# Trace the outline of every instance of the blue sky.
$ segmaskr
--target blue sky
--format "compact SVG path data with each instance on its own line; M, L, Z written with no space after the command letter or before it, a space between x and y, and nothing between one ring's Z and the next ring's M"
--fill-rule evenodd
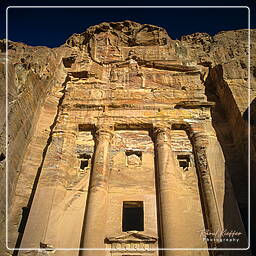
M74 33L80 33L86 30L89 26L101 23L107 21L113 21L132 20L141 23L146 23L164 27L173 39L178 39L183 35L199 32L205 32L214 35L220 31L238 29L248 28L248 8L210 8L205 8L117 8L54 8L10 8L8 11L8 31L10 40L15 41L23 42L30 45L42 45L50 47L56 47L64 43L67 38ZM13 1L7 5L28 5L29 1ZM158 5L169 5L174 6L173 1L158 1ZM144 5L147 3L151 5L157 5L151 1L136 1L136 4ZM67 1L51 1L50 4L59 5L59 4L68 5ZM89 4L106 5L107 2L95 0ZM235 0L234 5L243 5L247 2ZM185 3L190 5L196 1L187 1L181 0L177 3ZM74 1L75 5L85 5L86 1ZM40 4L40 1L34 1L29 5ZM44 0L41 5L47 6L47 0ZM232 1L222 1L223 5L227 2L232 4ZM217 5L219 1L215 1L213 5ZM255 27L255 23L252 22L251 27ZM126 3L132 5L132 0ZM212 4L208 0L207 4ZM253 12L253 7L250 7Z

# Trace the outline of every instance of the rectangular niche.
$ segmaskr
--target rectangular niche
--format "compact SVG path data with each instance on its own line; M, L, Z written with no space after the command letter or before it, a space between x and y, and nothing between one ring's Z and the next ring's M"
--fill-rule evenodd
M123 207L122 226L122 230L123 232L132 231L144 231L144 214L143 201L124 201L123 203Z
M80 161L80 171L85 171L91 167L91 155L84 153L83 154L79 154L78 157L78 158Z
M142 151L136 150L127 150L125 151L126 159L126 166L141 166L142 164Z
M179 163L179 167L183 169L185 171L189 170L189 167L191 167L191 164L190 155L188 154L184 155L177 155L177 159Z

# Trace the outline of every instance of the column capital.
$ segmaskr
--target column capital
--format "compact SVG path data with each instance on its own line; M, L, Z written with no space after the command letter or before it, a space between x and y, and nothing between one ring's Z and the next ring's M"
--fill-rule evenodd
M208 137L205 133L201 132L192 132L190 136L194 145L196 149L206 149L208 147L209 143Z
M97 125L95 130L93 134L94 138L97 140L98 140L100 136L101 138L102 136L104 137L110 141L111 141L112 137L113 139L114 133L114 127L113 125L101 124L102 125Z
M114 126L109 124L99 124L101 125L97 125L96 128L96 133L100 133L104 132L109 133L113 135L114 133Z
M155 123L154 122L153 127L154 133L163 132L169 132L171 129L171 125L164 123L161 122L157 123L159 122Z
M171 133L170 135L171 128L166 125L162 124L156 124L155 126L154 124L153 133L154 141L156 145L161 145L166 144L170 145L171 137Z

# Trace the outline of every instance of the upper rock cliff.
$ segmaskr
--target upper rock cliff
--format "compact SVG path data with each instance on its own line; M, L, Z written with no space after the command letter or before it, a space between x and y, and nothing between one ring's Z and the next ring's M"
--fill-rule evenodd
M105 22L98 25L93 26L89 27L86 31L80 34L75 34L70 37L66 42L66 44L72 47L84 45L88 43L95 35L108 33L109 35L108 39L110 44L112 43L117 46L125 46L129 47L136 46L152 46L156 45L159 46L166 45L170 39L166 31L162 28L157 26L146 24L141 24L131 21L127 20L122 22Z

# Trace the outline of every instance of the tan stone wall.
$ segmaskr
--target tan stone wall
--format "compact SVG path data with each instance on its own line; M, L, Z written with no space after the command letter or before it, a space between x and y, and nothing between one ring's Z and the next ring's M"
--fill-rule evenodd
M234 135L244 129L238 128L239 117L235 123L231 117L232 113L236 115L246 107L243 89L236 90L232 83L239 84L239 88L244 88L246 73L244 69L239 79L234 77L236 72L231 68L230 53L218 45L210 55L205 47L194 48L196 36L185 37L180 41L170 39L165 30L151 25L143 25L129 21L118 23L106 23L91 27L85 33L72 35L64 45L54 51L62 56L65 69L57 72L62 83L56 82L48 95L39 115L35 131L24 156L11 212L10 231L10 246L14 245L17 238L21 207L27 207L30 211L24 234L20 233L21 247L46 248L52 251L37 254L77 256L79 251L54 251L54 248L105 247L110 249L116 244L128 244L145 243L154 248L164 245L169 248L241 247L246 247L247 239L236 202L228 172L224 165L227 160L226 141L220 139L220 124L225 123L224 135L230 131L222 115L221 123L216 127L216 113L221 114L221 106L228 114L228 123L235 128L231 131ZM143 201L144 211L144 231L132 233L122 232L122 207L124 201ZM200 231L207 229L216 231L227 227L243 233L239 243L227 244L202 240ZM164 256L191 255L210 255L207 250L203 251L165 251ZM113 251L98 251L96 256L109 255L147 255L145 251L136 253ZM82 251L78 256L87 256L96 255L94 251ZM211 88L221 99L220 103L208 93ZM225 36L230 37L228 33L214 36L221 42ZM235 142L240 145L244 140L244 136L237 136ZM203 36L210 48L212 42L210 36ZM37 255L32 251L24 251L18 255ZM224 66L223 78L218 71L219 64ZM129 150L139 151L142 155L126 154ZM81 161L88 161L88 167L80 169ZM209 101L216 101L215 114L211 109L215 104ZM245 30L234 34L244 36ZM211 69L208 62L212 62L216 66ZM228 222L227 213L233 216ZM155 251L148 255L158 255ZM220 87L222 82L226 87Z

